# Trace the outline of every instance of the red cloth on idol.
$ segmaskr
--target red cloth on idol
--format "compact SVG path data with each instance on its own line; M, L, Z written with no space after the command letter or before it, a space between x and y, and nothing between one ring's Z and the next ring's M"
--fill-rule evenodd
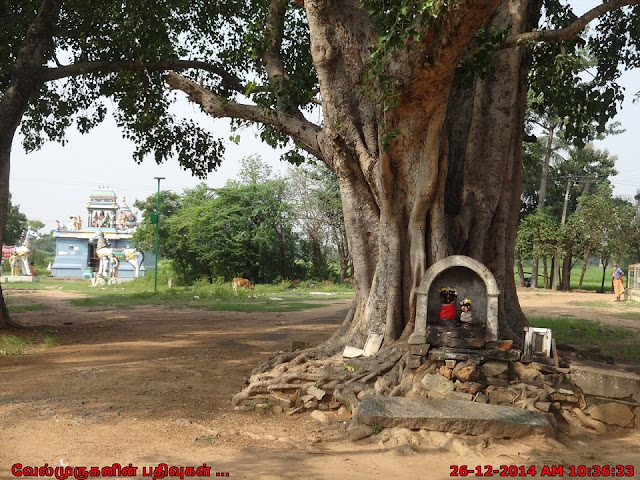
M439 319L448 320L456 320L456 309L455 302L448 304L441 304L439 315Z

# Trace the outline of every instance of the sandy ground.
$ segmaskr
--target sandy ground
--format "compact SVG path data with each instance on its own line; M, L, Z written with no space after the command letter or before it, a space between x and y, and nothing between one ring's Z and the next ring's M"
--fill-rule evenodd
M234 478L289 479L451 478L454 466L480 467L505 465L536 466L537 475L513 470L506 475L540 478L544 465L564 466L564 474L554 478L569 478L569 466L590 465L629 465L636 469L629 478L640 478L640 431L620 428L600 436L575 431L559 434L556 442L543 438L503 440L464 438L443 449L424 441L412 448L390 448L379 445L379 435L355 443L325 439L344 430L349 417L330 414L328 423L318 423L307 413L293 415L234 411L230 404L231 396L242 388L244 379L258 362L280 349L290 349L293 340L318 344L332 333L345 315L349 302L339 301L318 309L300 312L259 314L142 307L126 309L73 307L68 303L73 293L55 290L11 292L13 303L45 303L52 308L14 315L23 325L58 330L62 345L28 352L22 356L0 357L0 480L14 478L10 470L15 463L32 466L106 466L115 463L137 465L139 478L161 463L180 467L208 465L214 477L218 471ZM580 293L534 293L523 290L520 295L525 312L537 315L571 315L640 328L640 305L618 304L594 306L593 302L612 302L614 296ZM610 315L617 310L638 311L638 320L619 319ZM587 306L574 306L569 302L583 302Z

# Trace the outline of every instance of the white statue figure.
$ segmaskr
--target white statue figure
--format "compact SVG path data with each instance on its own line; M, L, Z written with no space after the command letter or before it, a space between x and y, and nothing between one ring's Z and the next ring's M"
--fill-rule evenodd
M97 240L96 253L100 260L98 271L98 275L102 276L105 278L109 277L109 273L112 257L118 261L126 261L131 264L134 269L134 276L136 279L139 275L139 269L144 259L144 253L131 248L125 248L117 249L109 247L102 231L99 230L89 241Z
M22 271L23 275L28 276L32 276L31 270L29 264L29 258L33 251L32 240L38 237L36 233L28 229L25 233L25 237L21 245L15 248L15 254L17 254L22 262Z

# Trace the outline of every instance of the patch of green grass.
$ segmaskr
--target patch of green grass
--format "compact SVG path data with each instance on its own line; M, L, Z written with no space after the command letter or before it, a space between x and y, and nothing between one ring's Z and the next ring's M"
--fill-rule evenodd
M17 337L13 335L8 335L0 338L0 355L22 355L24 351L25 346L29 343L28 341Z
M535 317L528 319L532 326L552 329L554 338L558 344L566 344L575 346L581 350L588 351L591 347L596 347L604 354L612 357L618 362L640 362L640 331L632 329L605 325L597 321L578 319Z
M581 289L601 292L603 270L601 266L589 265L586 270ZM582 265L580 261L571 272L571 286L573 289L577 289L582 269ZM612 265L609 265L606 269L604 283L604 292L612 291L611 278Z
M61 341L59 336L57 332L46 332L43 338L42 343L47 347L52 347L60 345Z
M614 302L613 299L609 301L572 301L568 302L569 305L587 307L613 308L618 306L618 303Z
M0 335L0 356L7 355L22 355L26 353L32 353L39 352L46 348L57 346L61 344L61 340L58 331L50 328L42 330L38 329L32 330L21 330L15 335Z
M2 284L2 290L8 292L12 291L27 290L43 290L47 283L43 281L43 277L39 277L40 282L8 282Z
M199 281L190 286L181 286L167 287L168 277L159 275L158 292L153 292L153 277L143 277L116 285L108 285L95 288L89 287L89 281L60 283L58 287L51 286L51 288L63 288L84 293L86 298L71 300L72 305L90 307L116 306L158 305L179 308L197 308L215 311L272 312L288 312L320 307L324 304L353 297L353 286L349 284L343 285L330 284L317 286L306 283L294 286L289 282L281 282L275 285L263 284L256 285L254 290L239 289L234 293L230 282L215 281L210 283L206 280Z
M640 312L636 311L632 311L630 312L616 313L612 315L617 318L624 319L632 320L636 320L640 321Z
M612 301L572 301L567 303L570 305L584 307L594 307L612 309L616 310L611 312L611 316L617 318L633 320L640 320L640 313L634 308L638 305L634 303L616 302ZM630 311L619 312L620 309L626 310L629 309Z
M92 287L88 279L62 279L50 277L42 278L40 288L65 290L84 294L87 298L73 299L70 303L77 306L94 307L154 305L178 308L197 308L215 311L267 312L289 312L320 307L327 304L353 297L353 284L324 284L320 282L303 282L297 285L287 281L271 284L257 284L253 290L240 289L234 293L230 282L201 280L189 286L175 286L168 288L169 274L161 269L158 276L158 290L154 293L154 279L152 275L117 284ZM10 307L11 311L25 311L47 308L44 306L22 306ZM9 300L11 291L6 293Z
M307 297L304 302L302 298L290 299L278 297L278 301L264 296L252 296L239 294L235 296L227 296L193 295L193 291L178 288L155 293L151 292L133 293L118 292L114 293L105 293L85 298L71 300L72 305L89 307L104 306L124 306L159 305L177 308L195 308L213 311L268 312L289 312L322 307L323 303L311 303L316 299Z
M26 305L17 305L8 307L11 313L19 313L31 311L35 311L49 309L50 307L46 305L40 304L28 304Z

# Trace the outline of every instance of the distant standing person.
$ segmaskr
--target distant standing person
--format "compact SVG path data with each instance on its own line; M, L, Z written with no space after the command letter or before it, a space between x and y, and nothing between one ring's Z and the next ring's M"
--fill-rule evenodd
M614 263L614 270L612 274L613 280L613 287L614 293L616 297L615 301L621 301L621 296L624 291L623 277L624 273L619 267L617 263Z

